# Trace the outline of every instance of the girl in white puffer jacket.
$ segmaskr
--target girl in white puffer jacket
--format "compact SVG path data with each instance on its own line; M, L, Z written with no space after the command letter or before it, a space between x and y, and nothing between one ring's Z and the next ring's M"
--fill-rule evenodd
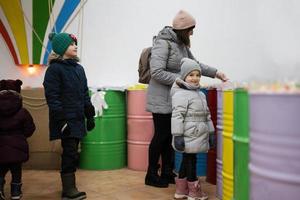
M199 64L193 60L188 58L183 58L181 61L181 69L180 78L176 79L171 89L172 103L172 113L171 128L173 137L172 141L172 145L175 150L183 153L183 159L180 168L178 178L175 179L176 183L176 192L173 198L178 199L188 197L189 200L205 200L209 198L202 190L196 174L196 154L202 152L207 152L209 148L209 133L214 131L214 127L210 118L210 114L205 95L200 90L200 84L201 70Z

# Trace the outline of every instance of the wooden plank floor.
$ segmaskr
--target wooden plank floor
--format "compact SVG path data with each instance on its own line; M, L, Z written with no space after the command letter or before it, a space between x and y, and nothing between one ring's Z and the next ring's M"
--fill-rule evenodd
M78 170L77 175L77 184L78 188L86 192L89 200L168 200L172 199L175 191L175 185L171 185L167 188L157 188L144 185L144 180L145 172L139 172L124 168L119 170L103 171L94 171ZM33 170L23 170L23 200L59 200L61 192L61 184L59 171ZM201 177L203 190L209 194L209 200L216 200L215 196L216 186L208 183L204 182L204 177ZM5 193L8 200L10 190L9 185L10 184L5 184ZM6 178L8 183L10 182L10 174L7 174Z

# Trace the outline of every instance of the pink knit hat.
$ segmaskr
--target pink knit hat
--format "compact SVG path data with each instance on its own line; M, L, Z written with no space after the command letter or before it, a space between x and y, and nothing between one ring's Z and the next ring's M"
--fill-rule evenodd
M196 22L193 16L192 16L187 12L183 10L180 10L177 14L173 20L173 28L176 30L183 30L192 27L196 25Z

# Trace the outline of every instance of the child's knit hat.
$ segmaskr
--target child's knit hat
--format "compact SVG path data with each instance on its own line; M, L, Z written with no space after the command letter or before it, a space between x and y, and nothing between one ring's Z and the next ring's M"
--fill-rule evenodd
M18 80L13 80L9 79L5 80L4 79L0 81L0 91L5 90L12 90L18 92L19 94L21 90L21 86L23 83L21 80L17 79Z
M173 28L176 30L183 30L188 28L193 27L196 25L196 22L193 16L192 16L187 12L183 10L180 10L176 15L174 19L173 20Z
M199 64L194 60L187 58L183 58L181 61L181 66L180 77L183 81L189 73L195 70L198 70L200 73L201 75L201 69Z
M77 44L77 40L75 36L73 34L63 33L50 33L48 36L49 39L52 43L52 48L55 53L61 56L63 56L68 47L74 42Z

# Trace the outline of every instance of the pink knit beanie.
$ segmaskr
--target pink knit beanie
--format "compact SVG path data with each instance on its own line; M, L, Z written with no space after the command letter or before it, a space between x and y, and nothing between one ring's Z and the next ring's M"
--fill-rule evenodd
M187 12L183 10L180 10L177 14L173 20L173 28L176 30L183 30L192 27L196 25L196 22L193 16L192 16Z

